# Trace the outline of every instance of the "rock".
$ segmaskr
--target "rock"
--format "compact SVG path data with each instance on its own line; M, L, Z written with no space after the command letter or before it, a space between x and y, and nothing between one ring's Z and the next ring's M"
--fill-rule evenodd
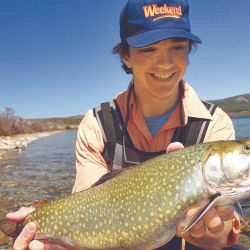
M49 132L45 132L30 134L26 134L18 135L14 136L0 137L0 158L1 156L1 151L5 150L16 149L23 149L31 142L39 138L51 135L62 131L51 131Z

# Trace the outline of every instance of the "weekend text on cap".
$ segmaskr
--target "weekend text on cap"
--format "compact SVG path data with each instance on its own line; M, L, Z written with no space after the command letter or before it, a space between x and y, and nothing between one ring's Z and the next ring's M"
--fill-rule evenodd
M153 19L155 20L167 17L178 18L180 18L182 15L182 11L181 6L176 7L172 6L167 6L169 5L165 4L161 6L157 6L157 4L149 4L151 5L143 6L143 9L145 18L152 17L153 17L156 15L163 15Z

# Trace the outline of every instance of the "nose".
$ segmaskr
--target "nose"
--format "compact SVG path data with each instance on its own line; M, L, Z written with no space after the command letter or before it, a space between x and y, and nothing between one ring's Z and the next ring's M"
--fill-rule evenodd
M161 50L158 54L156 62L156 66L161 69L164 70L169 69L173 64L173 59L171 53L168 52L168 50Z

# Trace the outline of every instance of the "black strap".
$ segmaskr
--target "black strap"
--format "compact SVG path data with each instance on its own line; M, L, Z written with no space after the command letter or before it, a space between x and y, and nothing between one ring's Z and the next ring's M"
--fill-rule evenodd
M100 116L102 121L102 125L104 132L106 136L106 140L104 150L105 151L107 152L106 161L109 168L112 169L113 162L115 151L116 139L116 135L115 131L114 122L112 114L112 110L110 106L110 102L106 102L101 104L101 112Z
M173 136L172 141L173 142L177 141L182 143L185 146L202 143L204 140L210 121L211 120L204 119L200 119L196 118L188 117L188 121L186 125L187 126L183 126L176 129ZM206 107L212 116L213 116L214 113L217 107L217 106L211 103L205 102L203 101L204 106Z

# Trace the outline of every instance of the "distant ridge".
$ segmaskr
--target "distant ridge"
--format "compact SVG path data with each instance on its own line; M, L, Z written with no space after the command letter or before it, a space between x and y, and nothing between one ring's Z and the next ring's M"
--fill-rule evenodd
M232 116L239 116L250 115L250 94L242 94L244 95L239 95L223 99L215 100L209 100L209 102L211 102L217 105L222 108L225 112Z
M215 104L221 108L227 113L231 116L239 116L250 115L250 94L242 94L244 95L239 95L223 99L213 100L208 100L208 102L211 102ZM75 116L68 117L40 118L32 119L28 119L26 120L30 122L37 121L44 123L48 125L48 127L64 127L68 125L72 128L77 128L82 119L84 115L77 115Z
M40 122L38 123L42 124L51 130L66 129L76 129L80 123L83 117L83 115L76 115L78 116L64 117L59 117L45 118L27 119L25 120L29 123L36 122Z

